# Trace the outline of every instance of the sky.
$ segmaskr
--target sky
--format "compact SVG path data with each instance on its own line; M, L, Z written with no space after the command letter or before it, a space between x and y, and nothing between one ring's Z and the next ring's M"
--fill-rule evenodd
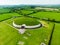
M37 4L41 5L50 4L60 4L60 0L0 0L0 5L13 5L26 4L34 4L32 5Z

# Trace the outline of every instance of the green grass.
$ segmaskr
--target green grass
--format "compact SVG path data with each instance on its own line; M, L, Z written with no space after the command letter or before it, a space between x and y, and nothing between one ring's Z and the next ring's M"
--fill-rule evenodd
M28 32L33 36L29 37L29 38L26 43L26 45L40 45L42 42L46 44L47 45L48 45L49 40L50 36L52 29L51 31L52 27L52 24L49 24L50 28L49 26L49 30L48 28L41 27L43 28L35 29L28 29ZM43 40L46 39L48 41Z
M50 39L51 32L53 27L53 23L51 22L48 23L49 22L45 22L48 24L49 27L43 27L35 29L26 29L27 31L22 35L18 33L17 28L13 27L12 23L14 19L15 23L16 23L20 25L20 24L33 25L34 25L41 23L36 20L36 19L25 17L20 17L8 19L8 18L16 16L22 16L16 13L8 13L6 14L0 14L0 21L3 20L5 21L1 22L0 23L0 45L19 45L17 44L19 41L23 41L25 44L23 45L39 45L43 42L47 45L48 45L48 43ZM45 18L50 18L51 20L54 19L57 21L60 21L60 13L50 12L38 12L34 14L29 15L32 16L37 17L42 19ZM53 34L52 41L51 40L51 45L60 45L60 33L59 28L60 30L60 24L56 23L54 24L56 24L55 27ZM23 14L28 14L32 12L33 11L30 11L22 10ZM32 36L28 36L27 33L30 33L31 35ZM26 36L28 39L25 39L22 37ZM45 39L48 41L43 40ZM9 20L4 20L7 19Z
M46 43L46 45L48 45L48 43L50 38L50 35L52 30L53 23L50 23L48 24L49 25L49 28L42 27L42 28L37 28L37 29L27 29L27 31L22 35L19 36L19 38L18 38L21 41L25 42L25 45L38 45L41 44L43 42ZM10 24L9 25L12 24L12 21L10 22L10 19L4 22L4 23L2 23L3 25L6 25L4 23ZM18 44L15 42L17 39L15 39L15 41L12 40L12 42L10 43L7 43L12 45L13 44L14 45ZM2 26L3 28L7 28L6 30L9 28L6 26L4 27L4 26ZM23 38L25 36L28 37L28 39L25 39ZM27 33L30 33L31 34L31 36L28 36ZM12 30L10 29L9 30L13 31L14 30L16 31L16 29L12 29ZM45 38L47 41L44 41ZM12 34L13 32L11 32ZM18 32L16 32L17 34ZM12 38L14 38L13 36ZM13 42L15 42L14 44ZM1 24L0 25L1 25ZM10 32L10 31L9 32ZM17 35L18 36L18 35ZM12 43L12 44L11 44ZM16 44L15 44L16 43Z
M60 24L55 23L57 24L55 24L55 29L53 35L51 45L60 45Z
M6 13L10 11L10 9L0 9L0 13Z
M20 39L21 41L25 42L25 45L38 45L42 43L43 42L47 44L48 45L48 44L50 37L52 29L53 23L49 23L48 26L49 24L49 28L41 27L43 28L31 29L27 29L27 30L22 36L20 35L21 36ZM9 20L4 21L8 24L12 26L13 19L9 19ZM32 35L30 36L29 36L25 33L30 33ZM27 36L28 38L29 39L25 39L22 37ZM44 41L45 38L47 41ZM48 23L47 21L46 23Z
M22 16L16 13L8 13L6 14L0 14L0 21L11 18L15 16Z
M33 11L27 10L19 10L24 14L28 14L33 13Z
M15 18L14 20L15 24L20 25L24 24L29 25L36 25L40 23L39 21L33 18L23 17L18 17L20 18Z
M50 12L38 12L34 14L29 15L32 16L37 17L41 19L46 18L50 18L51 20L54 19L57 21L60 21L60 13Z
M19 35L17 30L7 24L3 22L0 22L0 45L16 45L16 44L19 40L19 36L21 35Z

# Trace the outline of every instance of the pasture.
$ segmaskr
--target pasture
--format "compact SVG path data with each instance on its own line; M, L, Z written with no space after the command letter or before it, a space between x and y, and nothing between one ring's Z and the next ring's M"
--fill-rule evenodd
M55 21L60 21L60 13L57 13L57 12L36 12L36 13L33 13L33 11L30 10L28 11L28 10L21 10L22 11L22 14L27 14L28 17L24 16L24 15L22 15L15 12L15 13L5 13L5 14L0 14L0 45L44 45L45 44L45 45L60 45L59 41L60 42L60 30L59 30L60 28L59 27L60 27L60 23L56 23L56 22L50 22L50 21L46 21L41 19L50 19L50 20L53 20L54 19ZM36 28L36 29L26 29L26 32L24 34L21 34L18 32L18 29L16 28L12 24L14 20L17 24L21 25L25 23L26 25L36 25L40 23L37 21L38 19L36 19L36 18L39 18L39 21L43 21L41 22L43 24L44 23L44 26L42 26L41 28ZM55 23L55 26L54 29L53 29L53 27ZM35 19L33 17L36 17ZM28 15L29 13L30 15ZM30 17L32 17L31 19ZM21 42L19 43L19 42ZM21 16L21 17L20 16ZM30 17L29 16L30 16ZM53 30L54 30L54 31ZM53 31L53 32L52 31ZM21 43L22 43L22 44Z

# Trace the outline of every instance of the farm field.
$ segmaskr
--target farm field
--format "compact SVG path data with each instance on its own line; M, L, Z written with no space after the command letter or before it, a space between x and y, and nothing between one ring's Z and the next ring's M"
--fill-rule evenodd
M16 13L8 13L6 14L0 14L0 21L6 20L14 17L15 16L22 16Z
M0 13L6 13L10 11L10 9L5 9L1 8L0 11Z
M19 10L24 14L28 14L33 12L34 11L28 10Z
M53 19L57 20L55 21L60 21L60 13L54 12L38 12L34 14L31 14L30 16L37 17L41 19L44 19L42 18L48 19L48 18L52 20ZM37 15L38 16L36 16L36 15Z
M60 29L59 31L60 27L60 24L57 24L56 22L55 27L52 40L51 45L60 45Z
M60 33L59 33L60 31L59 31L60 28L59 27L60 27L60 23L56 23L56 22L50 22L50 21L46 21L41 19L48 19L49 18L50 20L53 20L54 19L55 21L60 21L60 13L57 13L57 12L41 12L42 11L34 13L34 11L31 11L31 10L28 11L28 10L21 10L22 11L22 15L15 12L13 13L0 14L0 45L60 45L59 41L60 42ZM41 24L44 24L45 25L39 28L36 28L36 29L25 29L26 31L24 34L21 34L19 33L18 28L15 27L13 26L13 21L16 21L16 23L20 24L21 25L25 23L27 25L31 26L31 25L35 25L36 24L36 25L40 23L37 20L39 20ZM36 19L36 18L40 18L40 19ZM54 24L55 24L55 27L54 27ZM35 18L32 18L35 17ZM25 16L25 15L27 15ZM53 29L53 28L55 28ZM18 12L18 11L17 11ZM25 14L25 15L24 14ZM28 14L29 14L29 15ZM27 16L27 17L26 16ZM29 17L30 16L30 17ZM25 18L24 18L25 17ZM35 19L36 19L36 20ZM54 31L53 30L54 30ZM53 32L52 31L53 31ZM20 43L19 43L20 42ZM21 44L22 43L22 44Z

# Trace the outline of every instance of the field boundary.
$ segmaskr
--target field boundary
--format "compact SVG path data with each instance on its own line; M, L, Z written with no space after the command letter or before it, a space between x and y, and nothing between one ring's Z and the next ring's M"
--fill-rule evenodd
M48 44L49 45L51 45L52 37L54 32L55 26L55 22L54 24L52 30L50 37Z

